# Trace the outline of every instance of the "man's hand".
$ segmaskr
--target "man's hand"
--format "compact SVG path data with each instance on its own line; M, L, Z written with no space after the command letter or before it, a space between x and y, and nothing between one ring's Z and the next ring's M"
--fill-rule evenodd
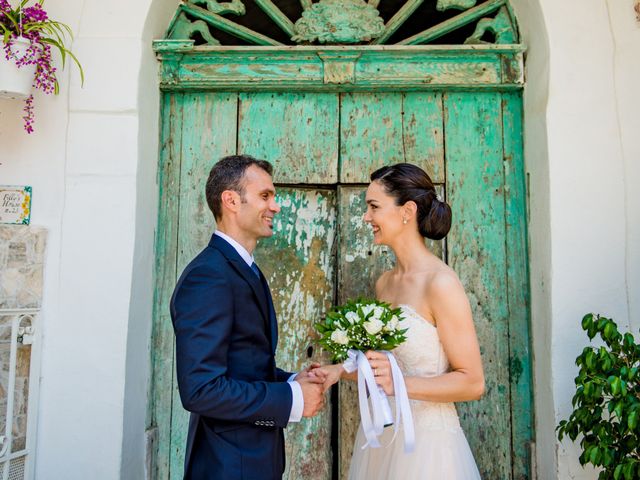
M324 405L323 384L323 380L308 374L301 378L299 373L295 380L300 384L303 396L304 405L303 410L303 417L313 417L321 410Z

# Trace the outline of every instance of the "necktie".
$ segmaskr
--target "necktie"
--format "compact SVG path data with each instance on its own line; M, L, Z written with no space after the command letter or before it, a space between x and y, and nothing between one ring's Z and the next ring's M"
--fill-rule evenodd
M260 271L257 266L255 262L254 261L251 265L251 268L257 277L260 278Z

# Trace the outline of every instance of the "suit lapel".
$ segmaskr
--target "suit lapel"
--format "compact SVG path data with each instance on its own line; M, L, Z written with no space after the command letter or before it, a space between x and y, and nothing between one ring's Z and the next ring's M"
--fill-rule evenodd
M260 280L233 247L226 241L217 235L213 235L209 245L223 253L233 267L244 279L251 287L257 300L266 325L269 327L269 331L271 331L270 324L270 313L269 302L264 288Z
M267 299L268 306L269 310L269 320L270 336L272 351L274 355L276 350L278 338L278 331L277 326L276 315L272 297L266 278L260 270L261 283L262 282Z

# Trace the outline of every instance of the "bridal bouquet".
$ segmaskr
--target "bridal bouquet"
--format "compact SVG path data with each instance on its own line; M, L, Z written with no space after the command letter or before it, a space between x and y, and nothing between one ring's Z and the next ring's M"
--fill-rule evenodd
M406 329L400 329L399 324L402 317L400 308L391 308L389 304L374 300L367 300L359 299L338 307L327 314L325 321L316 324L316 329L321 335L320 344L331 354L334 362L345 361L348 357L348 351L352 349L364 352L368 350L391 350L406 340Z
M371 350L384 351L388 357L392 373L396 406L395 428L397 433L399 422L404 421L405 451L409 452L413 450L414 438L413 422L404 379L391 350L400 345L406 340L407 329L400 328L400 323L403 318L401 309L392 307L387 303L374 300L358 299L337 307L328 313L324 321L316 324L316 329L321 335L319 342L332 356L334 362L344 361L343 368L350 373L358 370L358 390L360 411L363 430L368 443L364 446L381 447L377 437L381 435L384 427L394 424L391 409L386 395L382 388L376 383L374 374L364 352ZM369 409L369 399L371 403L372 415Z

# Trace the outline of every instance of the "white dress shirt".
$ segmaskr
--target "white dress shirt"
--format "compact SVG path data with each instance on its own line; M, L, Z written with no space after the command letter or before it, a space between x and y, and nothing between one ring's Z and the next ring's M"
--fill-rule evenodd
M289 419L289 422L298 422L301 420L304 406L304 400L300 384L294 380L296 374L294 374L288 379L288 383L292 391L292 397L293 401ZM238 242L226 234L218 230L213 233L229 243L237 252L247 264L250 268L254 261L254 257Z

